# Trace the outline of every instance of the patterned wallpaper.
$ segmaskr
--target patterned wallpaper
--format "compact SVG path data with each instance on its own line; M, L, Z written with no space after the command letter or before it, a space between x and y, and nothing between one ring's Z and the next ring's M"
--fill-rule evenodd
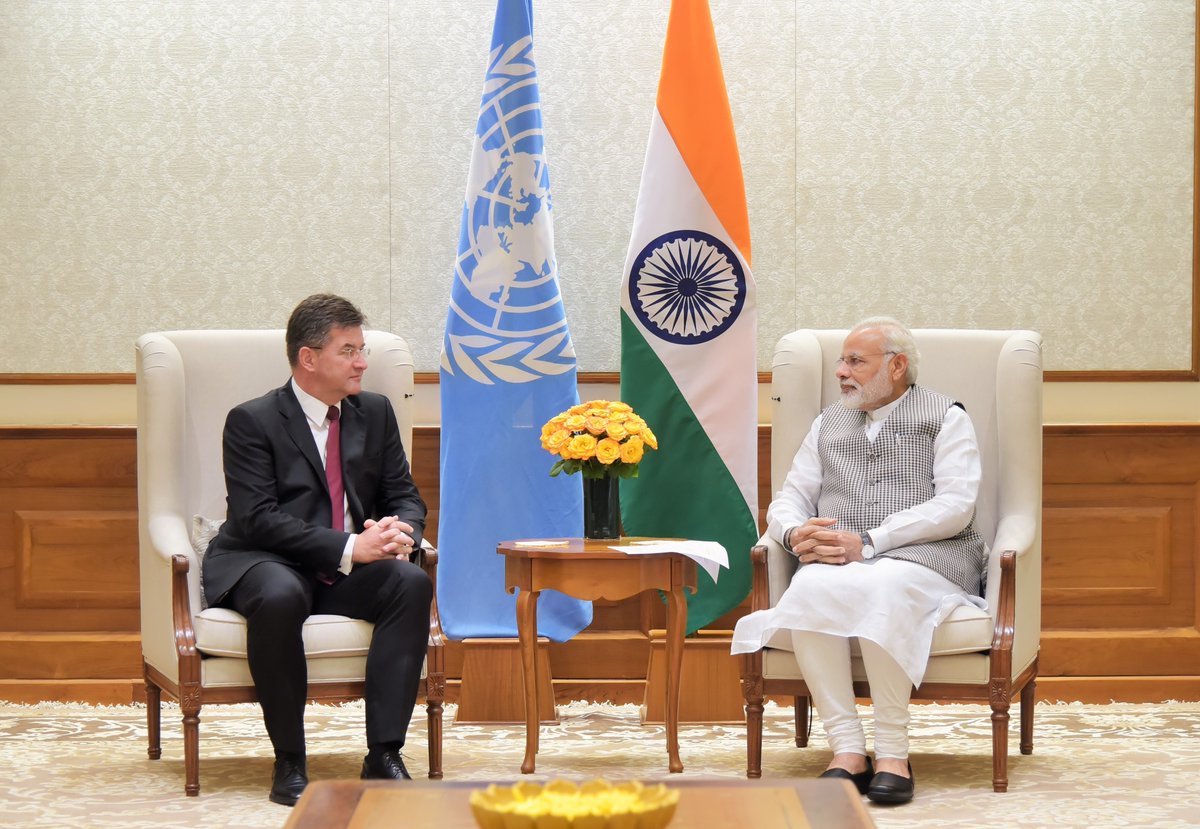
M494 0L6 0L0 4L0 332L0 372L131 372L133 340L144 331L179 327L278 327L297 300L316 290L340 291L361 304L374 325L409 337L421 371L436 371L471 142L494 9ZM1190 366L1195 2L1180 0L711 0L746 176L760 308L759 368L768 370L775 340L797 326L845 326L870 313L891 312L915 326L1031 327L1046 334L1048 369L1178 369ZM619 364L618 291L661 59L667 2L535 0L535 38L554 198L560 279L582 371L614 371Z

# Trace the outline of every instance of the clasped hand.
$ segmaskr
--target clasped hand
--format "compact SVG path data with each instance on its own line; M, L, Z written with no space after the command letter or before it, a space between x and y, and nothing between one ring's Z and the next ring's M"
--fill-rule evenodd
M863 561L861 536L855 533L831 529L837 523L835 518L814 517L792 530L789 541L793 552L802 564L818 563L836 565L840 565L855 561Z
M367 519L364 523L364 530L356 535L351 560L356 563L364 563L391 558L400 559L407 559L413 551L414 540L412 536L413 527L395 516L385 516L379 520Z

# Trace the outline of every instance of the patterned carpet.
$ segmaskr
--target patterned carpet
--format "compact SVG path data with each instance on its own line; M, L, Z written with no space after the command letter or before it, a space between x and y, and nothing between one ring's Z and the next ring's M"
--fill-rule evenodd
M1200 800L1200 702L1159 705L1037 705L1033 756L1017 754L1013 726L1009 793L991 792L990 726L986 707L961 705L916 705L912 733L918 799L898 809L868 806L872 818L881 829L942 826L1195 827ZM175 707L164 707L162 760L146 760L144 708L47 704L27 707L0 703L0 825L11 827L122 829L204 827L282 827L290 811L266 800L272 761L258 711L254 706L212 706L201 712L201 797L183 797L182 741ZM537 778L667 778L663 728L640 726L637 707L574 703L559 707L560 724L543 730ZM524 726L455 725L448 715L444 755L446 780L511 780L518 777L523 750ZM362 760L363 707L354 704L341 707L310 705L308 716L310 779L355 778ZM688 777L744 775L745 739L742 727L682 725L681 753ZM771 706L767 711L763 760L765 777L811 777L822 771L828 756L822 731L816 725L809 749L796 749L791 741L792 709ZM423 718L418 717L405 757L413 776L427 772Z

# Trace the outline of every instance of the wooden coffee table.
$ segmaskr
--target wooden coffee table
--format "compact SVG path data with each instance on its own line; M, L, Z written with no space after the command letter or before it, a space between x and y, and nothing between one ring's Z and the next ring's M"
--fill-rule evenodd
M873 825L860 796L848 781L836 779L750 780L710 778L666 781L668 786L682 790L678 808L669 829L726 829L740 825L760 829L872 829ZM487 787L485 782L377 781L318 781L310 784L287 821L284 829L396 829L400 827L437 827L441 829L472 829L476 826L468 801L471 791Z
M521 540L500 542L496 551L505 557L505 587L510 592L517 592L517 622L525 690L526 750L520 771L526 774L534 772L539 738L539 706L536 661L537 620L536 605L540 591L551 589L581 600L621 600L648 590L661 590L667 598L667 635L666 732L669 772L682 772L678 743L679 682L687 615L685 588L696 592L697 563L681 553L629 554L610 548L615 545L627 545L638 540L673 541L669 539L628 538L605 540L569 538L535 541Z

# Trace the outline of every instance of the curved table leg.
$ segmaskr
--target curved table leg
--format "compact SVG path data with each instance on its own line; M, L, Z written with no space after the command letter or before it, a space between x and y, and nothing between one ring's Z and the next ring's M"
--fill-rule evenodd
M538 592L521 590L518 594L516 607L518 635L521 654L526 723L526 749L521 768L523 774L532 773L535 769L536 756L539 746L539 707L536 661L537 630L536 607Z
M687 606L682 587L678 587L668 593L667 614L667 631L666 648L667 652L666 715L667 746L670 772L678 773L684 770L679 754L678 730L680 695L680 679L682 666L684 633L687 622Z

